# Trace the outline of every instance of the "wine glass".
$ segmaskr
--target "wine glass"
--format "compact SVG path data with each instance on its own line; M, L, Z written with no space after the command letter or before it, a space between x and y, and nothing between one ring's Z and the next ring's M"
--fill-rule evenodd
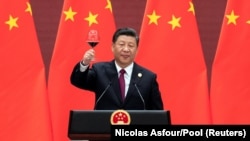
M90 30L87 37L87 41L86 41L93 49L99 42L99 38L98 31L96 30Z
M93 29L89 31L86 42L93 48L96 47L96 46L99 42L99 38L100 40L98 33L98 31ZM92 61L95 61L97 59L93 58Z

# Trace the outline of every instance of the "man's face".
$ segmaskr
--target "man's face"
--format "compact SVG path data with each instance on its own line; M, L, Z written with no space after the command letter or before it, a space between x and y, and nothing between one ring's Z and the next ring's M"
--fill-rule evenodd
M133 62L137 52L138 47L137 46L135 37L124 35L120 35L117 40L112 46L112 51L114 55L115 59L120 66L120 67L124 67L123 68L127 66Z

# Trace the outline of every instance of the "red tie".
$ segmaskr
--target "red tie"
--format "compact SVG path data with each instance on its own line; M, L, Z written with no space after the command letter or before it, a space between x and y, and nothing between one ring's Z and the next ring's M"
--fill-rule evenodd
M123 101L125 97L125 84L124 73L127 72L123 69L121 69L120 71L119 84L120 82L121 95Z

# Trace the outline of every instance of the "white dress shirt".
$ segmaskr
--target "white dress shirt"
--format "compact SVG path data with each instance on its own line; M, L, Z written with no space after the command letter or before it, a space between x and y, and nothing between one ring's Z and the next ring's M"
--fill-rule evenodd
M123 68L126 72L124 75L125 83L125 97L126 97L128 90L132 74L132 71L134 63L131 63L130 65L125 68ZM118 77L119 79L120 71L122 69L120 66L118 66L116 62L115 63L117 69Z

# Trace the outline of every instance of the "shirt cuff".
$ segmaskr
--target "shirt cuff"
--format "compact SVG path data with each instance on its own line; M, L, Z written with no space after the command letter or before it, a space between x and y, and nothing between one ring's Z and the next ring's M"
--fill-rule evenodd
M84 65L81 61L80 64L80 71L83 72L87 69L89 65Z

